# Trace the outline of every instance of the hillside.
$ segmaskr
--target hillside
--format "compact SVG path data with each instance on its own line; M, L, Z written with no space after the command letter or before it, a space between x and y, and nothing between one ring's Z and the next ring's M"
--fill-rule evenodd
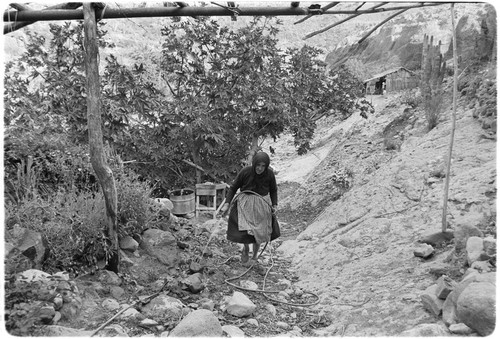
M429 260L421 260L413 255L413 251L425 235L441 231L441 224L444 178L435 178L435 174L443 171L449 143L451 109L445 110L437 127L427 134L422 110L417 110L405 115L405 106L398 104L397 96L373 96L376 113L367 120L354 116L337 126L323 129L324 133L318 137L316 146L310 154L299 157L290 155L291 150L284 145L272 145L277 150L272 163L277 168L280 185L280 216L289 223L284 229L305 229L299 235L284 242L277 251L290 258L303 289L317 292L323 301L319 307L330 312L334 323L325 331L327 335L364 336L395 335L423 323L435 323L436 319L421 306L420 294L437 279L433 272L440 271L456 279L462 276L467 268L464 253L456 250L458 239L442 248ZM463 227L477 227L486 235L496 235L496 141L485 137L485 132L462 102L458 109L457 124L452 160L447 220L449 227L457 233ZM395 134L402 142L397 150L387 150L384 146L384 136L388 131L387 126L395 130ZM351 188L338 199L338 173L350 173Z

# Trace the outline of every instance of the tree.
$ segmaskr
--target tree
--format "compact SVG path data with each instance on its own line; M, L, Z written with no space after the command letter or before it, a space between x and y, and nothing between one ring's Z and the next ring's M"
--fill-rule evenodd
M324 115L339 114L343 117L349 116L356 109L362 107L366 111L369 107L358 104L356 95L360 93L352 80L347 80L347 69L342 69L338 72L327 72L324 62L319 60L320 50L306 46L301 49L291 49L284 51L278 48L276 36L280 20L258 17L243 27L232 31L216 22L205 19L179 21L174 25L162 28L162 34L165 38L161 67L172 98L169 103L169 111L175 113L177 120L172 131L177 147L198 166L207 169L212 177L226 178L240 168L242 162L248 161L259 146L259 140L270 137L277 138L288 129L294 134L296 146L300 155L310 149L309 142L313 135L315 127L315 120ZM197 177L201 180L200 172Z

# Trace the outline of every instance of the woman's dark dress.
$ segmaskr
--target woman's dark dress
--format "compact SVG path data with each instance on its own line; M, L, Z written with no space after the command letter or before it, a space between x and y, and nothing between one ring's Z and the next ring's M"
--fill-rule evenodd
M268 168L260 175L256 174L253 166L249 166L242 169L229 189L226 197L226 201L231 202L233 199L237 190L240 189L241 192L248 190L257 193L262 196L270 195L272 205L277 205L277 188L275 176L272 169ZM255 238L246 231L240 231L238 228L238 214L237 201L233 201L231 205L229 216L227 234L227 239L234 242L247 244L256 242Z

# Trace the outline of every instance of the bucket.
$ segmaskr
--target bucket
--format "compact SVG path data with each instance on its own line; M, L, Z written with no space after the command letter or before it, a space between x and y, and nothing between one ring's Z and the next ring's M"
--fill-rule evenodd
M195 192L190 189L181 189L179 190L175 190L171 192L169 198L173 205L172 213L176 215L183 215L195 212Z

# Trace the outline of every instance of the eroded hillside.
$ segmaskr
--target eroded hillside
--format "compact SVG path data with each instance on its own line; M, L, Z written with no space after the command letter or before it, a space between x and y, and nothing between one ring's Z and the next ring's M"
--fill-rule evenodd
M330 328L332 335L342 327L345 335L395 335L418 324L437 321L422 307L419 296L437 278L430 273L434 267L442 267L451 276L458 277L465 272L466 264L453 243L442 249L430 260L421 260L413 255L413 250L422 236L441 230L444 183L443 177L450 138L452 105L442 115L437 127L427 133L424 114L419 108L413 110L398 103L398 95L372 97L377 112L367 119L354 116L332 129L324 128L317 140L317 147L307 156L288 158L277 151L274 160L280 182L282 219L290 223L283 228L306 228L296 239L285 241L279 249L283 255L291 257L303 288L314 291L323 299L320 307L331 312L335 321ZM462 104L458 108L451 169L447 219L449 229L455 230L465 224L476 226L486 234L495 234L496 200L496 143ZM349 182L350 188L342 192L342 180ZM301 162L315 165L310 171ZM308 214L308 219L300 220L300 214Z

